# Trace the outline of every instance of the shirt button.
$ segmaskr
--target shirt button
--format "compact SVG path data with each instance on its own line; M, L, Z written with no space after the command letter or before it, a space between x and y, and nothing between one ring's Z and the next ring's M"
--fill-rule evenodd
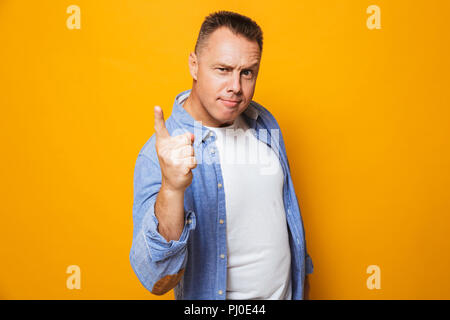
M211 154L213 154L215 153L215 149L213 149L215 148L211 149L210 153L211 151Z
M218 292L221 296L223 292L224 291L220 290Z
M218 187L221 188L222 186L222 184L220 183L218 183Z
M220 224L223 224L224 222L223 218L222 220L221 218L219 221Z
M224 254L222 254L219 256L223 259L225 257Z
M189 224L191 224L192 220L190 219L188 219L187 222Z

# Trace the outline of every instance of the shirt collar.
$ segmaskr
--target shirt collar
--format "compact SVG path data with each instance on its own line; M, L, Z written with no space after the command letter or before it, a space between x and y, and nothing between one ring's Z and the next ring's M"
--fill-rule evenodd
M204 126L201 125L199 121L195 121L189 113L183 108L182 104L185 100L189 96L192 89L190 89L182 92L177 95L175 99L172 112L172 116L177 123L190 131L194 133L195 138L194 145L198 145L202 142L206 140L209 135L213 133L213 132ZM250 123L254 123L260 114L260 109L259 111L251 101L248 106L242 114L253 121ZM197 138L201 135L201 139ZM200 131L202 133L199 135Z

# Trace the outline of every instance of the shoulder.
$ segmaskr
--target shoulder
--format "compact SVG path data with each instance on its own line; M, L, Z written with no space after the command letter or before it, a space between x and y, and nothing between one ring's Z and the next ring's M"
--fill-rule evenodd
M260 117L266 124L269 128L275 128L280 129L279 125L276 119L273 114L269 111L269 109L263 106L259 103L253 100L252 100L249 105L250 110L247 112L252 113L256 112L251 110L251 109L255 110L258 114L258 118Z
M276 139L278 138L282 148L284 154L285 152L285 146L282 131L277 121L272 113L266 108L257 102L252 100L250 104L257 111L259 115L257 121L261 123L263 127L264 127L271 132L271 139Z

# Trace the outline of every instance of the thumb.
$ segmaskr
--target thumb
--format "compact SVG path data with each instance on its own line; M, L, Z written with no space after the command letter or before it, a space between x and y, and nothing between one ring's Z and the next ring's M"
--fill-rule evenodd
M165 125L165 123L163 111L161 107L155 105L154 110L154 127L157 138L158 137L166 138L164 137L170 137L170 135Z

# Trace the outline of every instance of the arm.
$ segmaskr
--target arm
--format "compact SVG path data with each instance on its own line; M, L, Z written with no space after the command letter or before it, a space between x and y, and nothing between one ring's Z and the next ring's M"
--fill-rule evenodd
M195 228L195 213L191 210L186 212L184 208L184 194L187 187L191 184L193 177L192 170L197 166L193 146L194 136L190 132L172 137L165 125L162 108L155 106L155 133L149 141L148 156L141 152L138 157L135 168L133 217L134 221L133 241L130 256L130 261L134 271L143 285L154 294L161 295L174 288L183 276L187 258L187 242L189 231Z
M161 171L158 164L143 154L139 154L135 167L133 215L134 226L132 246L130 252L130 261L133 269L138 278L145 288L154 294L161 295L175 287L182 277L187 260L187 241L191 230L195 228L195 215L193 211L186 212L181 202L185 197L165 191L161 187ZM182 208L184 217L182 224L182 232L178 235L177 229L173 232L167 231L171 229L168 224L160 225L154 208L165 210L171 210L172 206L176 211ZM178 199L171 204L172 199Z
M172 190L163 184L157 196L155 204L155 214L159 222L157 230L168 242L171 240L178 240L181 236L184 225L183 213L184 211L184 191L176 190Z

